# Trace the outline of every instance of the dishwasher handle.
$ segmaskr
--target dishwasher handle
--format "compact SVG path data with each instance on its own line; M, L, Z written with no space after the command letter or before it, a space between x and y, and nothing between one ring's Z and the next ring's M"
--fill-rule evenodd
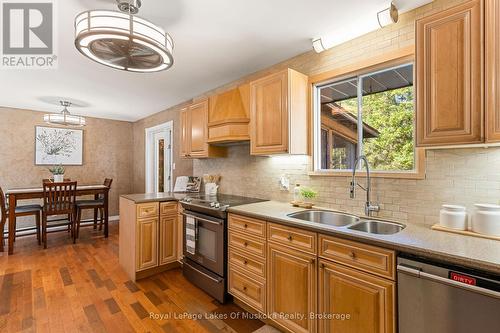
M432 274L427 273L423 271L412 266L402 264L398 264L397 267L398 272L399 272L419 278L421 278L435 282L458 288L472 292L495 298L500 300L500 292L476 286L463 283L453 280Z

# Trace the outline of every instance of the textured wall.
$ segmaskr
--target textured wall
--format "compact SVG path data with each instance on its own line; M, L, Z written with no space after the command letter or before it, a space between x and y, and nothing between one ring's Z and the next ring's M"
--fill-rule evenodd
M105 177L114 179L111 192L110 203L110 215L118 215L118 195L131 192L132 162L132 123L94 118L87 118L87 124L84 128L84 146L83 166L66 166L66 176L83 184L102 183ZM45 166L35 166L34 161L35 155L35 125L47 126L43 121L43 113L27 110L0 108L0 185L5 190L11 187L40 186L43 178L50 178L50 173Z

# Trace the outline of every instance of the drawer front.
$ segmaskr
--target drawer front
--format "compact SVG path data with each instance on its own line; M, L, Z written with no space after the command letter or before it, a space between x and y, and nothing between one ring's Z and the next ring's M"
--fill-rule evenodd
M278 243L283 245L292 247L297 250L300 250L315 254L317 251L316 247L317 241L317 234L313 232L272 223L268 223L268 240Z
M243 216L230 214L229 219L229 229L242 232L246 234L252 235L257 237L266 238L266 222L259 220Z
M160 203L160 214L163 215L176 215L177 213L177 202L173 201L171 202L164 202Z
M252 276L252 275L239 270L230 264L229 269L229 293L253 308L261 312L265 313L266 309L266 286L264 282Z
M153 202L149 203L137 204L137 218L139 219L143 218L156 217L158 216L159 206L158 202Z
M319 238L320 245L319 252L319 256L328 259L374 274L394 280L395 278L395 253L394 251L352 241L341 239L335 237L320 235Z
M255 238L236 232L229 230L229 246L257 256L261 258L265 258L266 252L265 240Z
M229 262L233 267L237 267L243 269L260 277L265 278L266 276L266 264L265 259L258 259L255 257L249 255L248 253L231 248L229 248Z

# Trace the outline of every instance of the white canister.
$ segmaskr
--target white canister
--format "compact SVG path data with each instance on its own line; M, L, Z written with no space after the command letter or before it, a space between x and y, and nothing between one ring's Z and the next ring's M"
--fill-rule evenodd
M212 196L217 194L217 190L219 186L215 183L205 183L205 194L208 195Z
M458 205L449 205L445 204L447 205L442 205L442 209L440 211L440 225L444 227L449 228L460 230L467 230L468 225L466 207Z
M494 236L500 236L500 205L490 204L475 204L475 210L472 219L472 231L483 234Z

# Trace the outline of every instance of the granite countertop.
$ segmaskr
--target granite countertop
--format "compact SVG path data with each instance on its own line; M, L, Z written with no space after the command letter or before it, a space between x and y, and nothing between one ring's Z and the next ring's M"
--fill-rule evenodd
M244 205L229 208L229 212L262 219L269 221L302 228L331 235L367 243L407 253L426 257L431 259L443 261L500 274L500 242L498 241L432 230L429 226L416 224L406 224L406 228L398 233L390 235L380 235L347 229L347 227L333 227L288 217L287 214L305 210L301 208L293 207L288 203L267 201L265 202Z
M180 200L190 194L188 193L183 193L163 192L158 193L143 193L131 194L121 195L121 197L132 201L136 203L141 203L152 202L159 201L157 202L172 201L176 201Z

